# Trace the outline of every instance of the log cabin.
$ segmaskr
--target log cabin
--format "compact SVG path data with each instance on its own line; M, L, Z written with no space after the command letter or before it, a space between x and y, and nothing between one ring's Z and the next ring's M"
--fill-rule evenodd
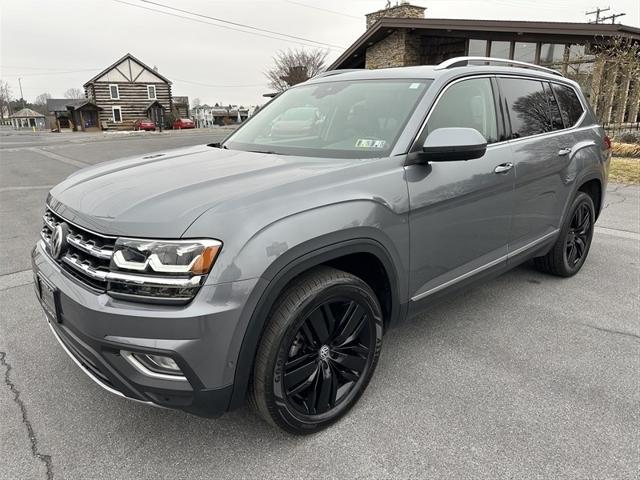
M149 67L131 54L128 53L84 84L85 96L89 98L100 108L99 115L100 124L103 129L116 130L133 130L134 122L140 118L149 118L158 124L165 123L165 115L172 110L172 103L171 82L154 68Z

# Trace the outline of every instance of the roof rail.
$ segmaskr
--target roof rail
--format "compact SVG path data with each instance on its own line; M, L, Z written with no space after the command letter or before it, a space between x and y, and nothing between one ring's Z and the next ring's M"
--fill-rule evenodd
M487 64L501 64L507 66L513 66L546 72L560 76L564 76L559 72L550 68L549 68L526 62L489 57L463 56L465 57L457 57L446 60L435 67L436 70L448 69L458 67L470 65L473 62L481 62Z
M341 69L337 70L330 70L323 72L319 73L310 79L315 79L325 77L346 73L357 71L361 71L363 69Z

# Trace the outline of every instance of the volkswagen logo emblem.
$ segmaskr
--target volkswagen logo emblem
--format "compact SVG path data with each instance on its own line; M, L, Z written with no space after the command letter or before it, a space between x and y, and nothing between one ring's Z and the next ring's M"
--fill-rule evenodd
M54 259L58 259L66 252L67 248L67 242L66 238L68 233L68 227L66 223L59 223L54 229L51 237L50 248L51 254Z
M330 349L328 345L324 345L319 349L319 354L320 360L325 361L329 360L330 356Z

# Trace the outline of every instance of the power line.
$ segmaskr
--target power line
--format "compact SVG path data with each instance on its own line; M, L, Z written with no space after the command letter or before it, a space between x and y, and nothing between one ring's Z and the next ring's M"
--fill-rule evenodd
M3 65L0 65L0 68L5 69L9 69L32 70L40 70L56 72L65 71L67 70L63 68L36 67L30 66ZM86 69L87 71L90 70L98 70L96 69Z
M360 17L328 9L311 5L306 4L297 2L292 0L283 0L284 2L307 8L330 13L350 18L356 19L362 21L362 17Z
M245 24L231 21L194 12L170 6L150 0L139 0L145 3L150 4L171 10L215 21L222 23L231 25L269 34L276 35L290 39L313 43L324 46L329 46L344 49L344 46L323 42L321 42L306 38L282 33Z
M26 77L41 76L54 75L65 74L76 73L102 70L99 68L94 68L90 69L72 70L64 71L42 72L38 73L22 74L3 74L3 76L8 77Z
M213 26L224 29L236 31L247 34L262 37L283 41L286 39L271 36L255 32L252 32L235 28L229 26L216 24L195 18L185 16L165 11L155 9L141 5L135 4L122 0L112 0L115 2L150 11L195 22ZM311 45L303 42L291 41L295 43L313 48L317 48L317 45Z

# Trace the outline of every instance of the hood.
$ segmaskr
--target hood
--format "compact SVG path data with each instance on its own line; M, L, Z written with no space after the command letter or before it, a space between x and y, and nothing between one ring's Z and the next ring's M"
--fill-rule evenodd
M227 202L241 202L246 198L257 199L268 195L272 199L281 186L344 168L349 165L350 160L285 156L219 149L206 146L198 146L105 163L76 172L52 189L48 202L51 208L66 219L81 226L103 234L163 238L179 238L194 220L207 210Z

